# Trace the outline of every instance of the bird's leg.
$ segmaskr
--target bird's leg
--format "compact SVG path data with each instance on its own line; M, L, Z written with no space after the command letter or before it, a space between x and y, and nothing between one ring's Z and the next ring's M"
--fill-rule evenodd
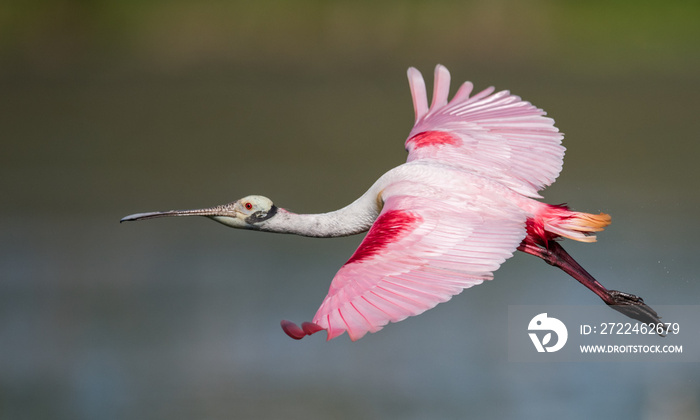
M599 296L607 305L627 316L645 323L661 323L660 318L655 311L644 303L643 299L632 294L607 289L573 259L557 241L550 240L538 245L529 235L517 249L521 251L539 257L549 264L561 269Z

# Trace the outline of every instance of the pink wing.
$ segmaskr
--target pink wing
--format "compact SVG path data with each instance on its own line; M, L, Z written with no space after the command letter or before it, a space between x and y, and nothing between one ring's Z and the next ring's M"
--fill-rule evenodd
M397 322L427 310L459 293L464 289L492 278L492 274L515 250L525 235L525 217L520 209L496 194L487 192L481 195L455 193L448 201L426 196L402 195L400 185L390 185L383 193L385 203L381 213L355 253L334 277L327 296L313 319L313 323L304 323L301 329L291 322L283 321L282 325L286 333L296 339L326 329L329 341L347 331L352 340L357 340L369 332L376 332L389 322Z
M421 313L467 288L492 278L492 274L516 249L525 236L525 214L510 201L489 189L471 185L483 179L497 182L527 196L538 197L537 191L552 183L561 171L564 149L561 145L562 136L544 112L506 91L493 94L493 87L471 97L472 84L468 82L462 85L452 100L448 102L450 75L443 66L436 66L432 105L428 107L425 85L420 73L411 67L408 73L417 121L406 142L408 161L424 161L459 169L465 175L452 179L452 187L431 185L422 192L416 182L405 185L392 184L383 191L384 208L356 252L334 277L328 294L311 323L304 323L301 328L288 321L282 321L282 328L291 336L298 339L321 330L327 330L329 340L347 331L353 341L370 332L376 332L389 322L396 322Z
M565 148L560 144L563 136L553 124L553 120L545 117L545 112L505 90L494 94L491 87L469 98L473 85L465 81L452 100L448 102L450 74L444 66L438 65L435 70L435 83L432 102L428 109L425 84L420 72L414 68L407 70L414 106L416 121L405 144L409 153L407 161L424 160L438 161L463 170L489 177L527 196L538 197L537 191L553 183L561 170Z

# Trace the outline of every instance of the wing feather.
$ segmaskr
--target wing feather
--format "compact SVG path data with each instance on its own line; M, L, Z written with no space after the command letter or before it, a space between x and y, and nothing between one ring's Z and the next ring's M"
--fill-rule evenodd
M313 319L314 323L328 332L328 340L347 332L352 340L357 340L369 332L376 332L390 322L397 322L427 310L459 293L464 289L492 278L492 274L514 251L525 235L525 216L520 209L504 198L487 191L477 197L468 194L440 202L440 210L434 210L434 197L393 195L390 187L385 190L385 204L379 217L356 252L366 256L360 260L351 258L337 273L332 282L327 295ZM387 219L396 222L396 212L410 212L414 225L401 225L404 231L397 233L396 227L384 224ZM394 241L383 244L380 250L370 241L387 234L393 235ZM469 211L475 208L486 210L488 206L496 206L496 211ZM375 252L369 257L362 248L372 248Z
M473 88L471 81L463 83L453 98L449 100L450 73L442 65L435 69L435 82L430 108L423 78L418 70L410 67L408 74L416 121L405 143L409 162L401 167L411 168L413 177L396 178L382 186L380 195L385 205L357 250L334 277L327 294L311 323L304 323L301 329L286 321L281 325L292 337L297 338L325 329L329 340L346 332L353 341L370 332L376 332L390 322L397 322L427 310L468 288L490 279L502 263L511 256L526 235L525 225L527 214L515 204L514 193L538 198L537 191L552 183L561 171L564 149L561 145L562 135L543 111L507 91L496 92L492 86L471 96ZM428 182L426 173L438 174Z
M425 84L419 71L413 68L409 70L410 85L416 111L416 122L406 142L406 148L409 152L408 161L426 160L435 161L488 177L518 192L531 197L539 197L538 191L554 182L561 170L565 148L560 144L563 136L554 125L554 120L545 117L545 112L505 90L495 93L492 86L470 97L473 86L470 82L464 83L451 101L447 102L450 78L448 70L440 65L436 67L434 93L431 107L425 111L427 102ZM452 142L444 141L446 135L451 136ZM431 135L440 140L430 141ZM414 141L419 134L420 141Z

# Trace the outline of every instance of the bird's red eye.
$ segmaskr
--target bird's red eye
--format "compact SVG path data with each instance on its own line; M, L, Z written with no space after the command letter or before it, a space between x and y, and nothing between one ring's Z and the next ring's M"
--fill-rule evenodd
M244 205L244 207L248 210L252 210L253 208L253 207L252 203L248 202L247 201Z

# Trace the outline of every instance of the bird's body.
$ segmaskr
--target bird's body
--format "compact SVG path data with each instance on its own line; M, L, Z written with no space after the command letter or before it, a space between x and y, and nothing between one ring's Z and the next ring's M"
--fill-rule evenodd
M440 163L418 162L405 163L385 173L360 197L348 206L329 213L309 215L295 214L283 209L278 209L277 216L258 226L257 230L313 237L336 237L352 235L367 231L373 224L379 215L388 199L398 196L422 197L432 203L438 203L442 206L454 202L460 202L467 211L460 211L466 214L470 206L476 211L477 201L468 204L469 200L482 200L488 205L486 197L492 197L493 203L497 202L515 204L525 211L535 211L536 207L542 203L529 199L490 179L469 173Z
M272 219L259 227L262 231L285 232L313 236L341 236L371 227L363 242L334 278L327 296L314 318L313 323L327 330L330 339L347 330L352 339L358 339L368 332L374 332L390 321L396 322L429 309L467 288L492 278L492 272L514 253L527 234L526 226L528 221L544 228L552 235L555 230L566 236L592 240L592 232L608 223L608 216L577 217L578 213L556 206L551 206L522 195L491 179L434 162L409 162L386 173L361 197L349 206L320 218L321 225L307 226L304 215L294 215L285 211L279 224Z
M368 232L362 243L334 277L327 295L313 319L300 327L284 320L281 327L294 339L326 329L329 340L347 331L352 340L359 339L368 332L376 332L389 322L396 322L429 309L467 288L492 278L492 273L517 250L535 255L564 270L596 293L607 303L629 316L648 322L658 321L656 314L635 296L605 289L573 260L554 240L564 237L586 242L595 241L595 234L610 223L610 216L574 212L563 206L554 206L537 201L538 191L555 180L562 167L564 148L560 145L562 136L541 110L506 91L493 94L491 88L470 97L472 85L467 81L448 102L449 74L443 66L437 66L432 104L429 108L422 75L413 68L408 73L417 121L404 145L409 153L406 163L389 171L377 180L362 196L346 207L333 212L311 215L296 214L276 206L266 197L250 196L229 204L199 210L144 213L128 216L121 221L165 216L202 215L232 227L316 237L336 237Z

